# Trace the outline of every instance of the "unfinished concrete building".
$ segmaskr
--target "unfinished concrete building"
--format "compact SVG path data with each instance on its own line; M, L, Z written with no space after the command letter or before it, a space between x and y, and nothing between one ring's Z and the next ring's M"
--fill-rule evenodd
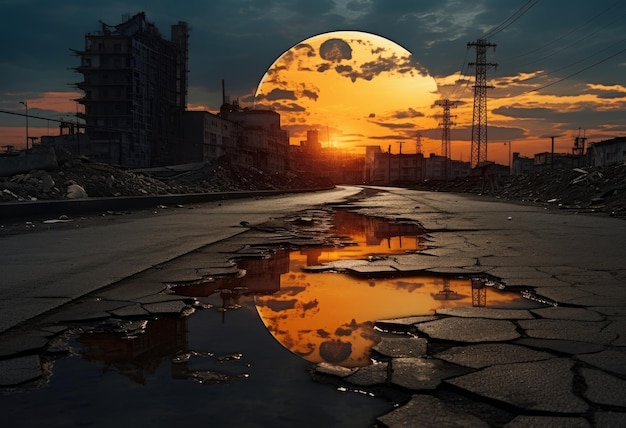
M85 93L77 102L84 105L85 128L91 142L91 155L95 160L130 167L147 167L177 163L180 157L180 145L182 138L183 114L187 105L188 43L189 29L186 23L180 21L171 27L171 41L163 38L154 24L147 21L142 11L132 17L125 18L121 24L113 26L102 23L101 31L85 34L85 50L74 52L81 57L81 64L76 69L83 77L83 81L75 85Z

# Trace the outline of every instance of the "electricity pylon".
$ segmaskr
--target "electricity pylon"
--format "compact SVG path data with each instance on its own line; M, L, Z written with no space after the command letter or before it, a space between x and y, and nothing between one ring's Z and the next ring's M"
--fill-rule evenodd
M450 108L455 106L456 108L457 102L452 102L448 99L436 101L436 104L443 108L442 120L439 124L442 128L442 138L441 155L443 158L442 179L449 179L448 165L448 161L451 157L450 138L450 128L455 124L451 121Z
M487 88L493 88L487 85L487 67L497 67L497 64L487 63L487 49L493 47L495 51L496 44L490 43L485 39L478 39L474 42L469 42L466 46L476 48L476 63L469 63L470 66L475 66L474 102L472 128L472 136L470 160L470 165L473 167L479 166L487 160Z

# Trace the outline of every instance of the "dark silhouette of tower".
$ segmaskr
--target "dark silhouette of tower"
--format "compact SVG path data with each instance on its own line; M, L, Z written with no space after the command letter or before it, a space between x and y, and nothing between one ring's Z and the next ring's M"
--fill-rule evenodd
M443 127L442 137L441 156L445 158L442 170L442 179L449 179L449 173L448 169L449 159L451 157L450 138L450 127L455 124L451 121L450 108L452 107L456 107L457 103L456 102L452 102L448 99L436 101L436 104L443 108L442 121L438 124Z
M470 163L472 167L479 166L487 160L487 88L493 87L487 85L487 67L497 67L497 64L487 63L487 49L492 47L495 51L496 44L490 43L485 39L478 39L474 42L469 42L467 46L476 48L476 62L468 64L475 67L474 103L472 127L472 139L471 146Z

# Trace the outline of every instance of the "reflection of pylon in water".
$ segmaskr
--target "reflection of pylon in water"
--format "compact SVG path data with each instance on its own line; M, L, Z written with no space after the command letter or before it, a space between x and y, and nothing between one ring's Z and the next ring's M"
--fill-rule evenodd
M434 299L439 300L458 300L464 298L455 291L450 288L450 283L449 279L443 278L443 289L433 296Z
M241 307L240 302L241 293L238 290L222 289L219 294L222 300L222 307L218 309L222 312L222 323L226 322L225 321L225 314L227 310L232 309L237 309Z
M472 306L477 307L486 307L486 286L483 280L477 279L471 279L472 295Z

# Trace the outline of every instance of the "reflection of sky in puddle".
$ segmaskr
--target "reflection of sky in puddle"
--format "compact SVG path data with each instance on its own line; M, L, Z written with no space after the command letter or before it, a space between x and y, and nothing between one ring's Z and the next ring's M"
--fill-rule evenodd
M411 276L364 278L336 272L306 272L303 268L341 260L361 260L373 256L396 255L425 249L424 231L414 223L391 222L379 218L362 216L337 210L333 231L336 241L347 245L307 248L290 251L279 251L270 259L258 260L248 259L237 264L248 273L240 278L217 278L207 283L174 288L177 293L199 296L221 293L230 297L223 302L226 308L240 294L254 294L257 311L270 333L286 348L309 361L316 363L324 361L350 367L364 366L370 363L370 351L380 338L374 328L376 320L421 315L432 315L437 308L478 305L493 307L514 305L523 300L519 294L501 291L490 287L472 288L472 281L468 279L428 276Z
M256 296L255 300L260 316L270 332L286 348L308 360L316 363L324 361L351 367L367 365L371 348L377 343L378 337L372 325L376 320L418 315L432 315L435 309L459 306L472 306L472 294L471 281L466 279L433 277L359 278L337 273L305 273L293 268L302 264L302 256L292 251L291 258L294 262L290 272L281 276L280 291L269 295ZM481 305L492 306L504 305L522 297L515 293L507 293L491 288L474 289L474 300L477 295Z

